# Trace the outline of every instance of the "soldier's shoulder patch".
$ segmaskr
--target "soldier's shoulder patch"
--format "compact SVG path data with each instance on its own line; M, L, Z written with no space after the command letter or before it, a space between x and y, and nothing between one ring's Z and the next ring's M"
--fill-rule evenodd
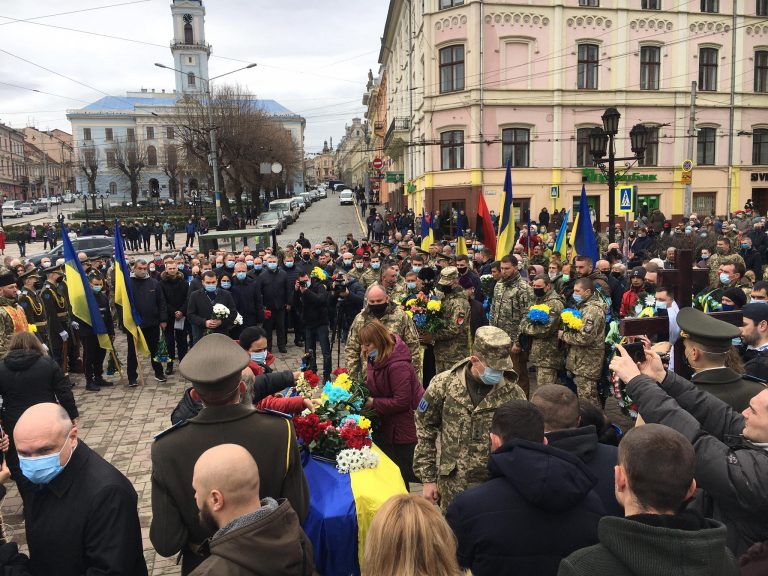
M588 319L584 321L584 326L583 328L584 332L589 333L591 332L594 326L594 322L592 319Z
M179 422L166 429L154 436L154 440L156 441L187 425L189 421L183 420Z
M422 398L419 403L418 407L418 411L421 412L425 412L428 407L429 403L426 397L422 397Z
M466 318L465 313L461 312L457 315L456 321L457 325L462 326L464 323Z

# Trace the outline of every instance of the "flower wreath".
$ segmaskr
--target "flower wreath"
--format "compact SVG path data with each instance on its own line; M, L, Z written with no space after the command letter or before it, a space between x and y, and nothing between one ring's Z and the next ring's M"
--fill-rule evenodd
M562 311L561 315L561 319L564 325L569 329L575 331L579 331L582 329L583 325L582 315L580 311L575 309L567 308Z

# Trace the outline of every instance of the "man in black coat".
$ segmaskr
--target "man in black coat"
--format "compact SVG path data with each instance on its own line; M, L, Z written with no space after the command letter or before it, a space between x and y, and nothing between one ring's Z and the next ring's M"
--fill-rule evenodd
M169 361L166 368L166 374L172 374L174 359L182 360L188 349L186 334L184 328L179 329L175 327L176 322L183 320L186 324L187 306L187 300L189 289L189 284L183 274L178 271L177 264L173 259L167 259L164 270L160 275L160 282L165 299L167 312L166 319L166 327L164 332L168 349Z
M555 576L561 560L574 551L598 543L597 525L606 512L594 488L598 482L581 458L562 450L548 446L544 431L544 420L538 409L528 401L516 400L500 406L494 414L490 431L492 453L488 464L491 479L456 496L448 508L446 518L457 537L459 562L462 567L471 569L474 576L502 576L506 575Z
M272 336L273 330L277 330L277 343L280 353L286 353L287 338L285 320L286 311L290 311L293 294L293 286L289 285L286 272L278 268L277 256L269 254L266 258L266 270L260 275L258 279L261 290L264 306L269 312L269 317L265 318L264 327L267 334L268 350L272 352Z
M746 270L752 270L757 280L761 280L762 276L763 258L759 251L753 247L752 240L749 236L742 236L741 240L739 253L744 260Z
M189 320L196 329L197 340L201 339L207 332L228 335L237 316L236 305L232 296L227 290L219 289L217 276L213 271L209 270L203 273L202 284L204 288L190 293L187 309L187 316ZM214 318L213 308L217 304L221 304L229 309L229 315L225 318Z
M290 313L289 326L293 328L294 336L294 344L299 347L304 347L304 327L302 317L301 303L296 294L295 286L300 273L304 268L299 266L293 252L286 251L280 268L286 273L289 285L293 292Z
M230 334L234 339L238 339L241 331L245 328L262 324L264 321L263 304L261 292L258 281L253 278L247 276L247 265L243 262L236 262L230 291L235 302L236 308L243 318L243 325L235 326Z
M159 282L149 276L148 263L142 259L136 259L130 279L135 308L141 319L141 330L147 343L151 357L151 364L154 371L155 379L159 382L164 382L168 379L164 375L162 365L154 360L157 350L161 330L165 330L167 323L167 309L164 294ZM127 366L129 387L136 387L138 378L138 365L133 337L127 332L128 351Z
M331 351L329 333L328 294L322 282L303 272L299 277L297 286L303 306L303 317L305 328L305 350L312 353L312 370L317 372L316 353L316 346L319 342L323 357L323 372L324 382L330 380L331 366Z
M608 515L623 516L623 510L616 499L614 488L614 471L618 457L618 449L614 446L599 443L596 428L592 426L579 427L580 415L578 398L574 392L562 385L552 384L538 387L530 400L540 411L544 419L545 434L548 441L548 446L558 448L578 456L588 467L597 479L596 492L601 499Z
M54 403L35 404L23 414L14 430L16 447L25 476L39 487L27 495L24 508L26 539L29 549L28 571L11 572L17 574L72 576L106 574L129 576L143 576L148 574L144 558L141 530L137 509L137 493L127 478L77 437L77 429L66 410ZM34 457L57 456L58 469L36 467Z

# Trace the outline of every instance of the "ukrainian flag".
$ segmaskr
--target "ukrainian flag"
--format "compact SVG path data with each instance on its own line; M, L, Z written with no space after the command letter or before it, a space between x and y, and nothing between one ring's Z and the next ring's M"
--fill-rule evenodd
M568 210L558 233L557 237L554 251L559 253L561 257L561 262L566 263L567 254L566 256L567 249L566 243L567 227L568 223L570 214L570 210Z
M457 210L457 234L455 252L456 255L467 255L468 252L463 229L462 224L461 214Z
M360 575L366 537L374 516L380 507L392 496L407 493L399 468L375 445L371 449L379 453L379 465L374 469L365 469L341 475L331 461L311 457L306 451L302 451L302 463L310 494L310 509L302 527L313 544L315 566L319 573L329 575Z
M511 166L508 159L506 169L506 173L504 185L504 196L501 211L497 245L497 257L499 258L512 253L516 240L515 235L514 212L512 197Z
M434 243L434 237L433 230L423 208L422 207L421 224L421 239L422 237L421 246L421 250L428 250L430 246Z
M97 335L100 347L106 350L112 350L112 343L94 295L86 275L69 238L66 226L62 223L62 233L63 255L65 262L65 272L67 283L68 296L73 315L77 318L91 327L93 333Z
M123 249L123 242L120 234L119 223L115 222L114 234L115 242L115 267L115 304L121 307L123 324L133 337L136 351L149 358L150 353L147 343L140 327L142 322L134 303L131 285L128 280L130 277Z

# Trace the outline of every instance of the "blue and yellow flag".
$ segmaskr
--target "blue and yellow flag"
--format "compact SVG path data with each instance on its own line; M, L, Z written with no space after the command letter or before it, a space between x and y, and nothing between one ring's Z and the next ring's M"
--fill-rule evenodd
M570 210L568 210L560 228L556 241L554 252L560 253L561 258L561 262L566 263L567 254L566 256L567 249L566 243L567 227L568 223L570 214Z
M516 240L515 235L514 212L512 197L511 166L508 159L506 169L506 173L504 185L504 196L501 209L500 219L497 244L497 259L512 253Z
M467 255L468 253L462 222L461 214L457 211L456 223L457 227L457 234L455 252L455 256L462 255Z
M91 327L93 333L97 335L100 347L106 350L112 350L112 343L94 294L80 262L69 238L66 226L62 223L62 233L63 255L65 262L65 272L69 302L74 316Z
M434 236L433 231L428 218L425 213L424 209L422 207L421 224L421 250L428 250L430 246L434 243Z
M587 198L584 183L582 186L579 209L579 218L576 232L574 245L576 250L576 254L583 256L589 256L592 260L594 264L599 260L599 254L597 242L591 220Z
M147 343L140 327L142 322L134 303L131 285L128 280L130 277L123 249L123 243L120 233L119 223L116 222L114 230L115 246L115 304L121 307L123 324L133 337L136 351L149 358L150 353Z

